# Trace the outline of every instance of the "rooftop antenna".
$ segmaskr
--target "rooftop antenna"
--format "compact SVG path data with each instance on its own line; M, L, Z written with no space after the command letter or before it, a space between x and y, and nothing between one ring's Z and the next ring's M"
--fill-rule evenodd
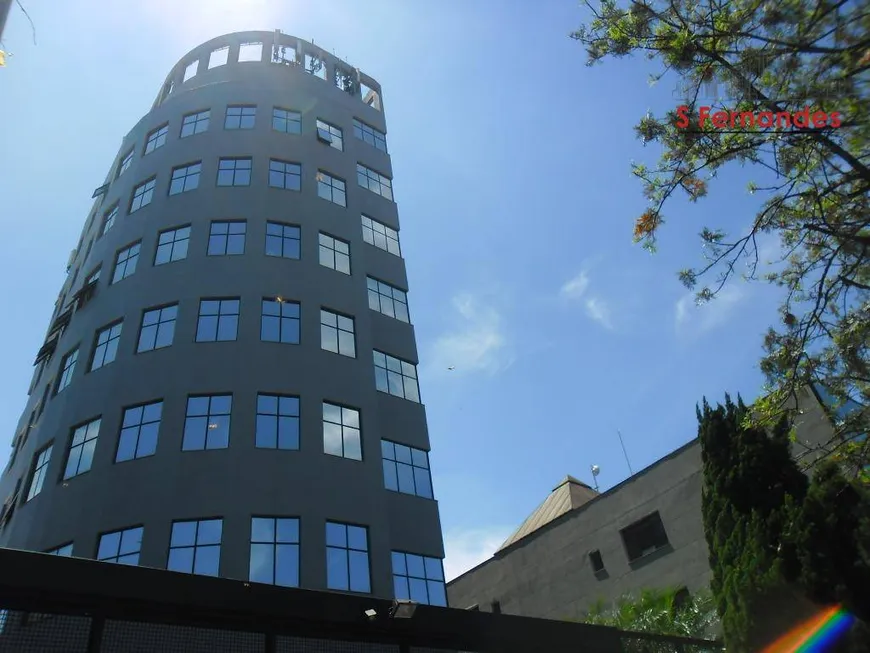
M600 466L592 464L591 467L591 471L593 478L594 488L597 493L599 489L597 478L600 472Z
M623 440L621 433L618 429L617 432L619 439L625 458L631 476L633 476L633 472L627 453Z

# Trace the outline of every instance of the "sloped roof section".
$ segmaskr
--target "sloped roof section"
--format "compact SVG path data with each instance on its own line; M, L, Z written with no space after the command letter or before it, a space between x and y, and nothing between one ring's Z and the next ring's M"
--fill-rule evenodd
M564 514L580 507L598 495L598 493L590 487L572 476L568 475L557 485L545 500L520 526L501 546L496 553L500 552Z

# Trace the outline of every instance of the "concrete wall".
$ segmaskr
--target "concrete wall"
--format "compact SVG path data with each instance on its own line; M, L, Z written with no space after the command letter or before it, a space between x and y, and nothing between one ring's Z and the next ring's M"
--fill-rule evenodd
M699 442L694 440L575 511L555 521L449 583L448 596L451 606L465 608L478 604L481 610L492 610L492 601L498 601L503 612L526 616L560 619L581 617L598 598L610 602L624 594L647 588L687 587L690 592L707 587L711 578L701 512L702 468ZM809 388L799 395L800 410L795 417L796 440L792 446L793 455L802 467L806 467L829 451L833 435L831 422L815 394ZM670 545L632 564L628 559L619 530L655 511L659 511ZM598 549L601 553L606 570L595 574L587 552Z
M481 610L492 610L492 601L499 601L502 612L526 616L559 619L579 619L597 599L612 600L623 594L641 588L685 585L691 592L709 585L708 552L700 517L701 475L700 445L693 441L635 476L521 541L506 551L456 579L447 586L450 606L464 609L478 603ZM655 511L659 511L669 542L668 546L630 564L619 530ZM597 574L593 570L587 553L596 549L601 552L605 569Z
M0 503L23 481L15 514L0 535L0 546L43 551L73 541L75 556L94 557L100 533L144 524L141 565L165 567L172 520L223 517L220 576L247 579L251 515L301 517L301 587L326 588L324 521L332 520L368 526L373 594L392 598L390 550L444 557L437 501L385 491L379 440L384 438L429 450L425 406L376 391L372 349L417 363L414 327L368 309L367 274L407 290L404 260L363 242L360 218L362 212L398 230L397 204L356 185L357 161L392 177L390 156L353 136L353 117L386 132L384 114L334 85L331 74L339 60L311 45L282 34L283 43L321 53L331 77L322 81L299 67L269 63L273 32L248 32L219 37L191 51L174 67L153 109L124 137L118 157L135 147L132 166L116 180L110 170L108 193L95 204L96 218L88 222L62 294L68 299L93 269L103 266L95 297L73 316L51 360L35 379L17 431L23 433L46 385L55 382L63 354L79 346L79 360L70 386L50 399L0 480ZM233 393L229 449L181 452L187 394ZM283 451L254 448L257 392L300 395L301 405L300 450ZM123 407L160 399L164 402L156 455L118 464L114 462ZM361 410L363 462L323 454L321 406L324 399ZM277 295L301 302L301 345L260 342L260 298ZM236 342L194 342L200 299L212 297L242 298ZM155 351L135 353L143 308L180 303L173 346ZM91 472L61 481L73 426L101 416L102 422ZM320 350L320 306L355 317L356 359ZM210 220L247 219L246 248L242 256L206 256ZM264 253L266 220L302 225L302 260L268 257ZM117 360L103 368L87 373L96 330L121 317L124 321ZM158 231L190 223L192 230L187 259L154 267ZM352 275L347 276L318 264L318 234L320 230L350 242ZM253 157L252 181L248 187L215 187L219 157ZM302 163L301 193L268 187L269 157ZM42 494L24 503L35 454L51 441L55 444ZM136 274L110 286L116 251L141 238L142 246ZM202 160L199 189L168 197L172 167ZM317 197L316 176L319 168L347 181L347 208ZM255 129L224 130L224 115L227 104L258 105ZM273 105L302 112L302 133L294 136L271 129ZM132 188L153 175L158 179L152 204L128 215ZM211 109L209 131L179 139L183 114ZM318 118L343 128L344 152L317 141L315 122ZM168 120L167 144L143 157L146 134ZM264 42L261 62L237 62L239 43ZM121 208L114 228L99 238L102 212L117 201ZM206 71L210 51L229 44L229 64ZM199 74L182 83L185 66L200 59ZM381 89L363 74L365 84Z

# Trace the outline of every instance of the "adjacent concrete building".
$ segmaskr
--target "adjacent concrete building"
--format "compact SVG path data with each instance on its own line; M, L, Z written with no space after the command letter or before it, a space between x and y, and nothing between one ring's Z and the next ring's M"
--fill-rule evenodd
M218 37L190 51L172 68L152 108L126 136L86 220L42 348L0 487L0 546L314 589L331 589L445 604L442 535L428 464L429 437L416 374L417 350L407 304L408 281L402 256L380 85L373 79L312 44L278 32L245 32Z
M702 469L700 444L697 438L600 495L578 479L567 476L509 538L490 559L451 581L446 588L451 606L554 619L580 619L598 599L610 603L621 596L646 588L685 588L691 593L709 586L711 574L701 512ZM799 398L802 411L796 421L797 439L792 448L799 463L808 464L824 454L833 442L832 415L826 410L818 393L809 389Z

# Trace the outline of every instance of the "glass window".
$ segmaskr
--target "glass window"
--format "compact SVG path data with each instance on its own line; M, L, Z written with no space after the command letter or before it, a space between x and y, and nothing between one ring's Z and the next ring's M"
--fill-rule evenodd
M375 369L376 385L377 390L416 402L420 402L416 366L410 363L391 356L374 349L373 353Z
M143 315L137 349L138 353L169 347L173 343L174 333L178 311L178 304L145 310Z
M362 215L362 222L363 238L365 242L397 256L401 256L398 233L397 231L367 216Z
M256 106L231 105L227 107L225 119L225 129L253 129L255 124L256 112Z
M141 241L133 244L124 249L120 250L117 254L113 276L111 283L114 284L132 275L135 271L137 266L141 245Z
M322 171L318 171L317 178L318 196L341 206L346 206L346 185L344 181L327 173Z
M146 141L145 149L144 153L147 154L157 149L165 144L168 132L168 123L166 123L155 129L148 134Z
M179 521L173 522L167 566L168 570L211 576L218 576L219 571L220 549L222 534L222 519Z
M61 364L61 371L58 379L57 386L55 390L55 394L60 392L70 385L76 366L79 351L77 347L76 349L66 354L63 358Z
M349 275L351 273L350 264L349 243L345 241L321 232L319 235L319 260L321 265Z
M272 128L277 131L284 133L301 134L301 113L277 107L273 107Z
M43 486L51 456L52 450L52 445L48 445L34 456L34 460L31 477L31 480L27 496L27 501L31 500L41 492Z
M301 188L301 164L295 163L272 159L270 160L269 187L299 191Z
M404 322L409 322L409 318L406 292L371 277L367 277L367 285L369 305L371 309Z
M120 162L116 178L121 176L131 165L134 153L134 150L131 148L122 158Z
M327 310L321 309L321 346L323 350L329 351L353 358L355 358L355 346L354 323L353 318L337 314Z
M360 414L358 410L330 403L323 402L323 423L324 453L354 460L362 460L360 428Z
M387 147L384 133L361 121L354 119L353 124L355 137L375 147L385 153L387 152Z
M118 205L117 203L104 213L100 234L103 235L109 231L114 226L118 213Z
M281 298L263 298L261 306L261 341L295 344L299 344L300 338L300 320L301 308L298 302L287 301Z
M400 552L392 551L392 567L395 599L408 600L421 604L447 607L444 573L441 559Z
M246 230L246 221L213 221L210 226L210 233L207 253L209 256L230 255L240 255L244 254Z
M257 448L263 448L287 450L299 450L299 398L295 396L264 394L258 394L255 444Z
M107 365L115 360L123 323L121 320L111 325L105 327L97 332L95 340L95 345L91 363L90 370L93 371Z
M158 243L155 254L154 265L157 266L184 259L187 257L191 228L190 224L185 226L167 230L160 232L158 238Z
M251 544L249 581L263 583L289 587L299 587L299 518L252 517L251 526Z
M69 452L63 478L67 480L90 470L102 420L98 418L73 429Z
M217 181L217 186L246 186L250 185L252 166L252 158L221 158L219 162L219 167Z
M659 512L656 511L626 527L620 531L629 561L634 561L668 545L669 541L662 521Z
M232 402L232 395L211 395L209 396L190 396L188 399L182 446L182 451L221 449L228 448Z
M385 488L392 491L428 498L433 498L431 479L428 456L426 451L386 440L382 440L381 445Z
M183 138L207 131L209 126L210 118L210 109L198 112L188 114L183 117L180 137Z
M73 543L69 543L67 544L44 552L50 555L55 555L63 557L71 557L73 550Z
M115 462L121 462L149 456L155 454L162 414L162 400L142 405L131 407L124 410Z
M130 204L129 213L132 213L151 203L153 196L156 183L156 178L152 178L135 187L133 193Z
M331 589L365 593L370 593L370 582L368 548L367 528L334 522L326 522L327 588Z
M389 200L393 199L391 184L391 180L387 177L359 163L357 165L357 176L359 185Z
M341 129L336 126L319 119L317 119L316 123L318 139L336 149L343 152L343 134Z
M201 162L197 162L174 168L172 173L169 191L168 195L174 195L193 190L198 188L201 172Z
M294 259L299 259L301 252L301 230L299 226L281 223L271 222L267 222L266 227L266 245L265 252L267 256L273 256Z
M196 337L196 342L235 341L237 337L240 303L239 298L228 298L224 299L204 299L200 301L199 316Z
M97 560L101 561L132 565L138 565L144 528L140 526L102 534L99 541L97 556Z

